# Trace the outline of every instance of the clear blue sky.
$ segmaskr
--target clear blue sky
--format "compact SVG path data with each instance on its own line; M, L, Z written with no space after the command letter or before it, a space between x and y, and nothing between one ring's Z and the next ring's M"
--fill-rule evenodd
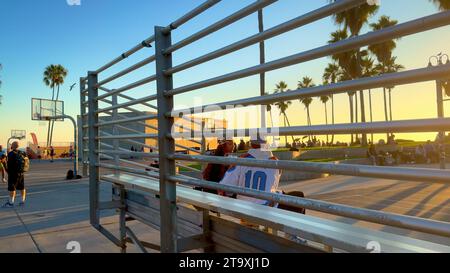
M89 70L94 70L151 35L155 25L166 25L201 3L203 0L81 0L81 6L69 6L66 0L1 0L0 5L0 61L3 65L1 76L3 83L0 92L3 96L3 104L0 108L0 143L5 143L11 129L25 129L29 132L36 132L41 142L45 140L46 128L42 123L30 121L30 101L32 97L50 98L52 92L42 82L42 73L47 64L63 64L70 71L62 90L62 97L66 103L66 113L72 115L79 114L78 86L72 93L68 92L69 86L74 83ZM330 17L303 28L270 40L267 44L267 60L272 60L325 44L329 37L329 33L337 29ZM399 62L411 69L425 66L430 55L443 51L450 54L450 29L446 27L400 40L398 50ZM255 14L203 40L176 53L173 62L177 64L256 33L258 25ZM258 52L255 46L175 76L175 85L179 86L258 64ZM431 104L435 101L432 83L409 87L399 87L393 101L398 119L430 117L436 114L434 108L419 113L413 108L423 106L424 102ZM258 78L252 77L246 79L180 96L176 104L192 105L194 96L199 96L206 103L258 95ZM436 8L426 0L382 0L382 6L378 14L370 21L374 21L381 15L386 14L402 22L437 12ZM266 10L266 27L271 27L326 4L327 0L281 0ZM313 77L316 83L320 83L322 71L330 59L325 58L315 61L268 73L267 84L271 92L275 83L281 80L287 81L291 88L295 88L297 80L306 75ZM174 32L173 40L177 41L203 27L253 2L249 0L234 1L224 0L214 8ZM155 69L147 67L128 77L114 82L109 87L116 88L132 80L136 80L152 74ZM146 49L119 66L109 70L105 77L154 53L152 49ZM55 141L71 141L70 123L57 125ZM347 99L345 95L337 98L339 113L338 122L348 122L347 111ZM302 124L305 120L303 107L295 103L289 113L294 123ZM316 102L313 106L313 123L318 124L324 122L322 105ZM156 92L153 84L128 93L136 97ZM380 93L375 94L375 119L383 119ZM410 107L403 107L402 101L405 96L411 99ZM416 92L417 96L411 97L411 92Z

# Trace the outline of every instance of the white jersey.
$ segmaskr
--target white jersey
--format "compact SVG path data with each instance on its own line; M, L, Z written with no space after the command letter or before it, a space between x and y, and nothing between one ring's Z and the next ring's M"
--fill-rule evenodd
M254 167L236 166L229 169L222 181L219 183L221 184L246 188L262 191L275 193L277 190L281 176L281 171L276 169L271 169ZM250 150L248 154L244 157L253 159L266 160L273 159L273 154L269 151L263 151L259 150ZM250 201L258 204L267 205L271 202L244 196L238 196L238 199Z

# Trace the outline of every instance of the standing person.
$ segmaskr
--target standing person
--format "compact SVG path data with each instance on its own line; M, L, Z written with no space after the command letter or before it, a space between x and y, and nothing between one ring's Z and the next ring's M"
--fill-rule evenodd
M37 149L37 157L39 161L42 159L42 151L40 146L38 146Z
M73 146L70 146L69 150L69 154L71 161L73 159L74 155L74 151Z
M6 181L5 176L6 162L7 158L5 154L1 154L0 159L0 168L2 176L2 181L3 183L7 183L7 179Z
M229 168L229 165L215 164L208 164L204 171L202 175L204 180L218 183L224 178L225 174ZM211 156L223 157L227 156L232 153L234 148L233 141L229 140L223 140L225 141L220 141L218 146L216 150ZM216 190L207 189L203 188L197 188L195 189L210 193L217 194Z
M0 146L0 169L2 176L2 182L5 183L7 182L5 178L6 159L6 156L3 150L3 146L1 144Z
M54 161L55 151L53 146L50 147L50 153L51 161L53 164Z
M18 206L24 206L26 199L26 191L24 181L24 173L26 170L26 156L23 152L19 151L19 144L16 140L11 146L11 150L8 154L7 166L8 180L9 201L2 207L9 208L13 208L14 206L16 195L16 191L21 191L21 200Z

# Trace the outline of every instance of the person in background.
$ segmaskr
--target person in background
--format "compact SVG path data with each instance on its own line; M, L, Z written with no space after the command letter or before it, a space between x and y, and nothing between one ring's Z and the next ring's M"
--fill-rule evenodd
M42 158L42 151L40 146L38 146L37 149L37 157L40 161Z
M51 161L53 164L54 161L55 151L53 146L51 146L50 149L50 155Z
M7 158L5 154L1 154L0 157L0 168L2 176L2 181L3 183L7 183L7 181L5 177L6 162Z
M281 177L281 171L277 169L241 166L233 166L229 168L220 184L256 190L264 192L277 193L279 184ZM263 160L278 160L271 151L262 148L267 142L259 137L250 141L251 148L248 153L241 156L241 158ZM237 195L237 199L247 201L266 206L274 206L273 202L254 198L241 195ZM260 226L241 219L241 224L251 228L259 229ZM220 195L227 196L230 194L223 192L219 192Z
M204 171L202 175L203 179L207 181L219 183L224 177L229 167L228 165L214 164L208 164ZM213 156L223 157L227 156L232 153L234 148L234 144L232 140L224 140L219 142L219 144L216 150L212 155ZM198 190L210 193L217 194L216 190L207 189L203 188L195 188Z
M4 151L3 152L3 147L4 146L0 145L0 169L2 176L2 182L5 183L7 182L5 178L6 160L6 155Z
M69 155L72 160L74 156L74 151L73 146L70 146L69 151Z
M21 191L21 200L18 206L22 206L25 204L26 196L26 191L24 181L24 176L25 156L19 149L19 144L17 141L12 143L11 150L8 154L7 164L8 182L9 199L3 207L6 208L13 208L14 206L16 195L16 191Z

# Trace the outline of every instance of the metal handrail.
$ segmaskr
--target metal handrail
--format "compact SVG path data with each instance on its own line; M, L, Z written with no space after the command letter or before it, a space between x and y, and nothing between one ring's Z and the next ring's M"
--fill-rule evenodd
M166 91L164 95L175 95L235 80L293 65L336 54L346 52L358 48L391 40L409 35L444 26L450 24L450 11L446 11L390 27L351 38L328 45L289 56L270 62L234 72L192 84Z

